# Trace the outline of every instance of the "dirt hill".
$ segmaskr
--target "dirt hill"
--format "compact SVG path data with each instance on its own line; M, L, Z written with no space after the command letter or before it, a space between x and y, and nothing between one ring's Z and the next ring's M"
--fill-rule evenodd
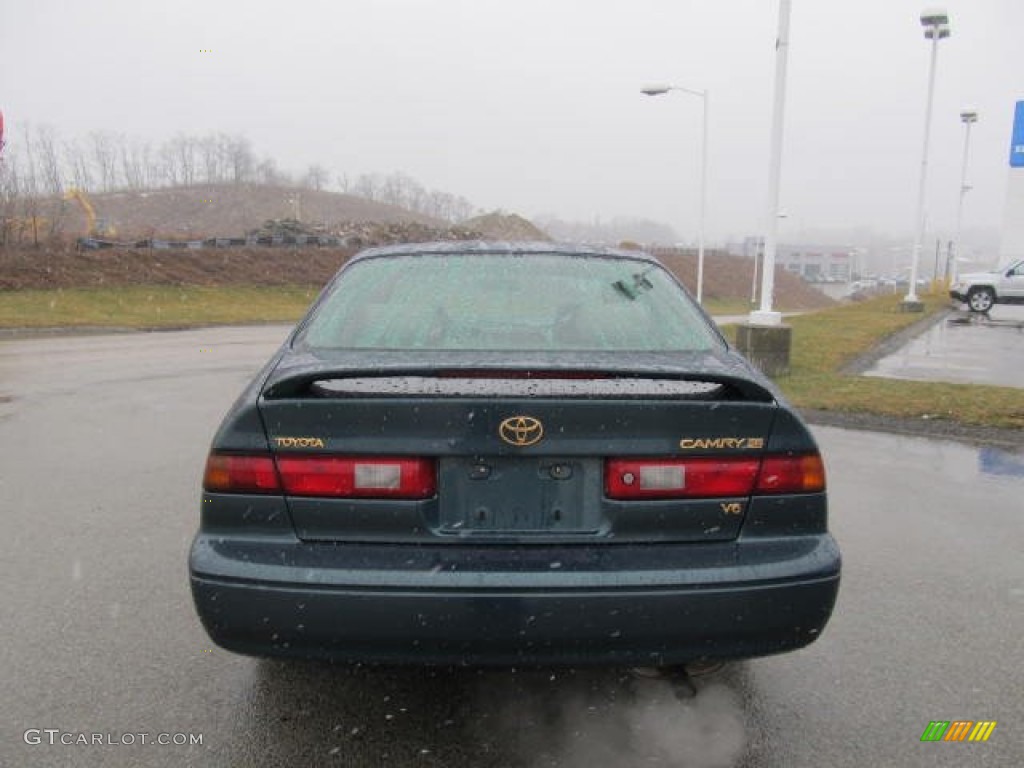
M186 285L224 285L237 284L282 285L288 284L323 285L357 249L301 247L269 248L265 247L192 250L139 250L117 249L78 252L69 246L60 248L26 249L0 248L0 290L113 286L143 284ZM705 256L705 298L739 302L748 301L753 267L749 260L719 252L710 252ZM807 283L783 270L776 270L776 305L787 310L812 309L829 305L833 302ZM658 257L694 292L698 260L693 252L664 251Z
M506 214L499 211L495 211L490 213L477 216L461 222L463 227L478 231L486 238L505 241L548 241L552 239L543 231L528 220L516 214Z
M705 255L705 264L703 293L704 299L749 303L753 278L754 260L718 251L707 251ZM784 310L802 310L824 308L837 303L808 282L778 267L775 271L775 298L773 304ZM695 292L698 268L698 259L695 251L681 251L674 249L652 249L655 254L687 287L691 292ZM758 298L760 295L760 273L757 282Z
M197 250L185 249L117 248L81 253L57 240L39 248L0 246L0 290L143 284L203 285L236 284L288 284L323 285L358 248L385 243L467 239L522 240L549 240L548 235L522 216L497 211L470 219L457 226L405 209L346 194L263 184L223 184L91 195L97 215L118 232L107 238L123 241L162 239L192 242L206 237L237 238L256 232L338 235L347 247L247 247ZM749 300L752 264L749 260L717 252L706 254L704 297L743 304ZM803 281L781 270L776 273L776 305L786 309L811 309L831 304L831 300ZM67 241L87 233L87 220L79 205L69 201L51 200L41 207L41 215L59 223ZM697 273L695 253L668 249L656 252L693 292Z
M330 233L342 231L352 222L413 223L442 228L448 223L406 209L346 194L263 184L218 184L159 189L142 192L118 192L89 195L97 215L116 230L118 239L139 239L156 236L171 239L189 239L207 237L240 237L261 227L268 220L292 218L302 221L309 229ZM87 234L86 217L78 206L70 202L62 202L59 207L64 217L63 233L74 237Z

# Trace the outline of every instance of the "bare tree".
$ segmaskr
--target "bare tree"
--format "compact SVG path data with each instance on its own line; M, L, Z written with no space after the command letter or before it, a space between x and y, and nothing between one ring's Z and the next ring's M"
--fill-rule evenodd
M405 192L405 206L410 210L424 214L428 199L428 192L421 184L410 178L410 183Z
M423 190L417 181L407 174L400 172L394 172L385 177L382 182L380 198L383 202L413 210L413 201L421 198Z
M214 134L210 134L198 141L198 147L202 162L202 173L204 182L212 184L223 181L224 175L224 157L221 149L222 145L221 137Z
M199 161L198 140L193 137L180 133L161 144L158 153L160 170L159 175L168 186L191 186L197 181Z
M249 141L245 136L237 135L233 137L223 137L223 149L228 156L229 177L232 182L236 184L244 183L252 180L255 167L255 158Z
M458 196L452 202L449 221L456 223L469 218L473 215L474 207L472 203L464 197Z
M319 191L325 188L329 181L329 172L324 166L317 164L310 165L303 180L303 186Z
M82 138L61 141L55 129L46 126L36 129L26 128L17 152L9 153L10 160L0 169L0 241L5 242L29 237L38 242L39 222L45 222L51 234L57 234L67 205L63 203L50 216L50 204L43 201L44 196L58 198L68 186L90 192L109 191L123 186L135 191L162 186L190 186L200 182L241 184L254 181L265 184L307 187L317 191L330 187L331 174L323 164L314 163L294 178L280 169L272 157L257 158L247 137L241 134L218 133L201 136L179 133L155 147L151 143L109 131L95 131ZM335 175L336 184L343 192L454 222L471 216L474 208L467 199L438 190L429 190L405 172L365 173L354 178L345 173Z
M0 244L4 245L13 244L20 235L18 211L21 194L21 182L17 164L8 153L8 160L0 164Z
M357 179L353 187L353 194L368 200L375 201L380 199L382 183L379 174L361 174Z
M275 160L268 156L262 159L256 167L255 171L256 179L259 183L270 185L282 185L287 184L289 180L286 174L278 170Z
M123 143L124 139L109 131L94 131L89 135L90 149L93 163L100 186L103 191L109 191L117 187L117 168L118 146Z
M163 184L170 186L179 186L181 183L181 177L176 159L174 148L169 141L165 141L160 146L158 152L159 164L158 176L163 182Z
M38 217L35 223L36 233L35 239L38 243L38 229L41 221L47 239L52 239L62 234L66 211L62 196L64 189L64 177L56 130L51 126L43 125L36 128L32 150L38 173L38 183L37 196L44 196L49 199L40 201L44 214Z
M151 188L159 187L167 184L166 159L162 147L154 148L149 142L143 142L139 154L144 167L143 175L146 181L146 187Z
M93 188L93 177L92 168L85 150L77 139L72 139L63 143L64 165L69 169L71 186L84 190Z
M384 176L378 173L362 174L351 184L348 175L338 175L337 180L342 191L373 201L383 202L451 222L461 221L472 216L475 206L465 198L438 190L428 190L412 177L402 172L396 172Z
M35 152L38 163L41 182L43 189L47 194L57 196L62 194L64 185L60 154L55 129L51 126L42 125L37 128L35 139Z
M20 195L19 206L19 242L25 234L30 237L34 246L39 247L40 237L48 223L43 215L43 207L41 197L42 190L36 157L37 153L32 126L26 124L22 130L22 143L23 151L21 156L13 161L21 163L18 172L20 178L19 189Z
M427 214L439 219L450 220L453 201L454 197L450 194L436 190L431 190L428 195L428 199L427 203L428 207Z
M198 156L196 139L180 133L168 142L169 150L167 157L174 167L175 177L178 183L186 187L191 186L195 183L197 174L197 164Z
M138 140L122 141L119 147L121 174L128 189L135 191L147 189L156 183L158 177L154 173L150 147L148 143Z

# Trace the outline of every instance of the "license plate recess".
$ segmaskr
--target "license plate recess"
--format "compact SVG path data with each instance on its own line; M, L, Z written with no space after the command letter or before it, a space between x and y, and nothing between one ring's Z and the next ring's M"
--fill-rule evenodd
M597 533L601 526L601 464L599 459L536 457L459 457L441 459L439 470L439 499L440 529L442 533Z

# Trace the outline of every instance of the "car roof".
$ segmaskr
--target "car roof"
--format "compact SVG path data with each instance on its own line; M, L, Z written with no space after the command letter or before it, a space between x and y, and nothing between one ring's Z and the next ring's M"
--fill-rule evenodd
M659 264L658 260L650 254L642 251L574 243L557 243L538 241L442 241L434 242L388 245L369 248L357 253L350 261L381 257L405 255L484 254L593 256L609 258L622 258Z

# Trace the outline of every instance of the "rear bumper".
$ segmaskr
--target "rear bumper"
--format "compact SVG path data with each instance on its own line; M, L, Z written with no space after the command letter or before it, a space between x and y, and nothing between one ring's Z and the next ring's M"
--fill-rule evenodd
M951 289L949 292L950 298L961 303L966 303L967 299L966 294L958 290Z
M835 604L841 561L835 541L827 534L791 540L737 541L710 546L662 545L644 547L554 548L541 551L462 551L455 568L448 546L444 554L420 548L296 543L275 546L199 535L191 554L191 585L197 611L212 640L226 649L251 655L326 658L346 662L480 665L553 664L667 665L704 659L753 657L789 651L809 644L821 634Z

